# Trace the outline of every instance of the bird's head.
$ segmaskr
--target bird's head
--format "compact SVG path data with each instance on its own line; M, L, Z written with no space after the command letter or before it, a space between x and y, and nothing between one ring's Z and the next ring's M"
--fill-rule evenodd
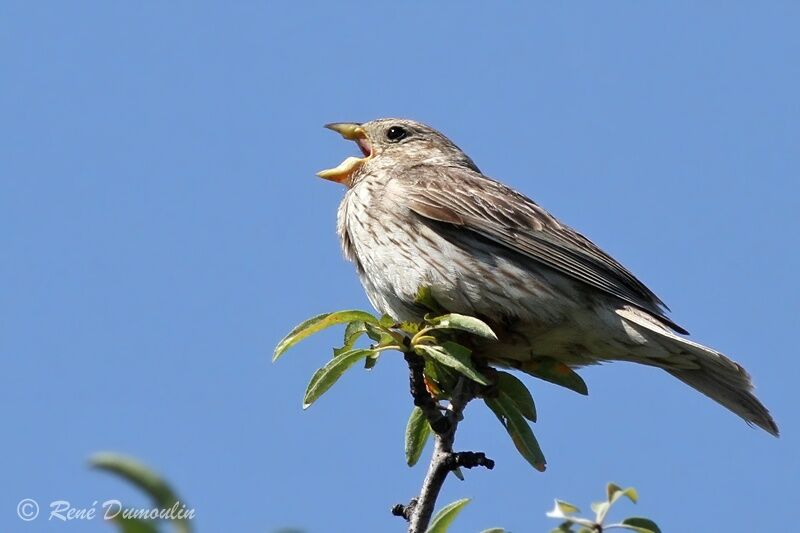
M318 176L353 187L359 176L371 171L394 169L423 164L437 164L465 166L477 170L470 158L445 136L427 125L407 119L383 118L364 123L332 123L324 126L340 134L345 138L355 141L364 157L348 157L337 167L320 171Z

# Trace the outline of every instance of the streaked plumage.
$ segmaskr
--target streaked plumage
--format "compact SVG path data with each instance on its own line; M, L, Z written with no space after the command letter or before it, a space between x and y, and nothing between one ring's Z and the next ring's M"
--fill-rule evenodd
M435 299L450 311L482 317L497 328L501 342L484 355L502 363L548 355L573 366L616 360L630 361L662 368L750 422L777 436L778 429L767 410L752 393L750 378L741 366L717 352L675 334L687 332L666 316L664 303L625 268L582 235L564 225L524 195L482 175L471 159L440 133L424 125L403 119L383 119L359 125L334 125L330 126L358 143L366 157L347 161L338 168L320 174L349 186L338 212L338 231L346 257L354 263L371 303L380 311L402 320L419 320L425 311L413 303L420 286L429 286Z

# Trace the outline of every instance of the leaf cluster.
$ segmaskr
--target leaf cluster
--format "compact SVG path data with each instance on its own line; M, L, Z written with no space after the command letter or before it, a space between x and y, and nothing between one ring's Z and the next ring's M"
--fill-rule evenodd
M575 515L580 512L578 507L565 501L555 500L554 509L547 513L548 517L563 520L559 527L553 529L551 533L593 533L615 529L633 531L637 533L661 533L660 529L654 521L641 517L629 517L618 523L605 524L608 513L613 505L624 496L635 504L638 500L638 494L635 488L631 487L624 489L613 483L608 483L606 490L606 500L592 503L591 508L595 514L594 518L584 518ZM576 532L575 527L579 528Z
M417 304L431 310L420 323L399 322L388 316L378 317L361 310L346 310L318 315L298 325L277 344L272 361L277 361L288 349L309 336L332 326L341 325L345 326L342 346L333 349L332 357L312 375L303 399L303 409L308 408L335 384L351 368L361 361L367 370L374 368L384 353L393 351L404 354L411 368L412 362L421 361L424 387L436 409L446 409L439 401L451 401L458 387L466 382L497 418L524 459L537 470L545 471L546 459L531 427L538 417L533 396L527 386L513 373L489 366L489 361L587 395L587 387L581 377L565 364L552 358L540 357L523 362L505 359L491 348L497 336L488 324L478 318L444 311L433 298L429 290L422 288L417 297ZM636 502L636 491L609 484L606 500L592 505L594 520L575 516L576 506L557 500L555 509L547 514L564 522L554 532L590 533L616 527L643 533L661 533L653 522L643 518L631 517L617 524L603 525L609 509L623 495ZM405 458L409 466L416 465L432 433L431 421L435 419L426 406L414 406L407 422L405 434ZM426 533L444 533L469 500L462 499L445 506L431 520ZM502 533L504 529L494 528L483 533ZM371 341L366 345L358 343L365 338ZM453 472L462 479L461 472L457 469Z
M634 503L638 503L638 493L634 487L623 488L613 483L609 483L606 488L606 497L604 501L591 503L591 508L595 515L593 518L585 518L575 515L581 511L576 505L560 500L555 500L554 508L546 515L563 521L550 533L593 533L615 529L629 530L638 533L662 533L655 521L641 517L629 517L618 523L604 524L612 506L624 496ZM133 458L115 453L100 453L93 456L90 461L93 467L115 474L141 489L158 508L166 509L182 502L170 486L156 473ZM470 501L467 497L453 502L440 509L432 519L425 533L446 533L458 515ZM112 520L122 533L160 533L163 522L124 517L122 512ZM191 523L187 520L172 520L171 524L175 533L191 533ZM480 533L505 533L504 528L489 528Z
M471 348L475 340L490 342L498 340L490 326L478 318L452 313L438 315L428 314L421 323L399 322L388 316L378 317L361 310L344 310L318 315L305 321L296 327L279 342L273 354L273 361L277 361L289 348L313 334L336 325L345 325L342 345L334 349L330 360L312 375L303 397L303 409L308 408L335 384L349 369L362 362L365 369L374 369L384 351L392 351L416 355L424 361L425 386L432 399L449 400L460 376L467 378L477 388L477 394L496 416L525 460L539 471L545 470L546 460L529 424L536 421L537 414L533 397L525 384L512 374L489 367L486 358L476 357ZM554 360L542 358L517 365L519 370L584 394L587 388L581 378L564 364ZM416 464L431 433L429 422L419 408L415 406L407 422L405 444L406 461L410 467ZM432 308L437 306L428 295L422 290L417 301ZM356 346L364 336L371 341L367 346Z

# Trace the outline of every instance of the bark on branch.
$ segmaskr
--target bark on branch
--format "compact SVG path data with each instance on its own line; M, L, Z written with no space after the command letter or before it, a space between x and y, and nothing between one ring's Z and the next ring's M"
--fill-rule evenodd
M412 352L408 352L404 355L410 370L410 386L414 404L422 410L432 428L434 436L434 449L426 476L418 497L414 498L406 505L396 505L392 510L392 514L405 518L409 522L408 533L424 533L431 519L439 493L449 473L459 468L472 468L480 466L490 469L494 468L494 462L481 452L453 452L456 431L465 407L476 395L475 384L463 377L459 379L446 410L443 414L426 388L423 373L425 360Z

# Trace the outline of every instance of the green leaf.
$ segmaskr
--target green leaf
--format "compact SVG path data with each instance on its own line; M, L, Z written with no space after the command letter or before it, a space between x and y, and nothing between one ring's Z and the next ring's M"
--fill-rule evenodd
M445 367L436 363L436 362L430 359L426 359L424 362L424 375L429 379L438 382L442 380L441 372Z
M560 532L573 532L573 524L583 528L579 529L579 533L586 531L590 533L596 532L598 530L595 523L590 520L584 518L568 516L559 516L552 514L553 511L547 513L547 516L553 518L563 518L565 521L556 528L550 531L551 533Z
M415 406L412 411L407 424L405 436L405 453L408 466L414 466L418 461L430 434L431 429L428 421L420 408Z
M356 363L370 355L376 352L371 349L354 349L330 360L325 366L315 372L307 388L303 402L303 408L306 409L334 384L345 372Z
M441 509L433 518L426 532L427 533L445 533L456 517L467 503L469 503L469 499L465 498L451 503Z
M538 471L544 471L546 467L546 460L530 427L520 411L516 403L504 392L500 390L496 398L487 397L483 399L500 421L510 436L515 446L522 456Z
M561 523L558 527L551 530L550 533L574 533L574 530L572 528L573 523L567 522Z
M416 350L419 355L427 356L441 364L452 368L469 378L483 385L490 385L489 380L478 372L472 363L470 350L454 342L447 341L439 345L420 345L416 346Z
M372 340L383 344L388 341L391 337L387 332L382 329L379 325L366 322L365 325L365 331L369 338Z
M136 486L147 494L159 509L168 509L177 504L179 509L183 504L169 485L159 475L137 460L125 455L107 452L94 454L89 460L92 467L115 474ZM148 528L149 522L127 520L123 522L117 521L124 533L149 533L153 530ZM183 532L192 531L187 519L177 519L173 521L177 530Z
M542 357L521 364L520 369L524 372L544 380L564 387L584 395L588 395L588 389L582 378L573 370L563 363L555 359L546 357Z
M348 323L345 330L344 337L343 341L345 345L352 345L357 338L363 333L365 332L365 322L361 320L357 320Z
M121 533L159 533L157 528L154 522L131 518L124 518L121 513L112 520L119 528Z
M334 357L339 355L352 349L355 343L366 331L366 325L364 321L357 320L359 321L353 321L348 323L345 330L343 342L343 346L340 348L334 348Z
M435 329L452 329L465 331L471 334L490 339L497 340L496 335L486 323L474 317L452 313L431 319L430 321L435 327Z
M510 397L516 404L523 416L534 423L537 417L534 401L530 392L523 382L511 374L506 372L498 371L495 378L496 386Z
M607 486L607 501L612 504L616 502L623 495L629 498L633 503L637 503L638 499L638 493L634 487L629 487L624 489L613 483L609 483Z
M435 313L440 313L444 311L443 307L436 301L429 286L424 286L419 288L415 297L415 303L422 306Z
M424 373L429 390L434 397L438 399L442 399L447 397L447 392L452 390L461 374L454 369L439 363L432 359L428 358L425 361Z
M484 530L480 533L506 533L506 530L503 528L492 528Z
M555 499L554 502L554 509L546 513L546 516L553 518L567 518L568 515L580 512L579 508L573 504L561 500Z
M143 464L127 455L106 452L93 455L90 459L90 466L116 474L144 491L158 506L169 507L179 500L170 487L160 476Z
M361 321L368 323L377 324L377 319L369 313L357 310L347 310L321 314L307 320L296 327L277 344L273 356L273 362L277 360L285 351L298 342L311 335L334 325L356 321Z
M421 330L421 323L409 322L401 322L399 329L406 333L410 337L412 337Z
M605 518L610 508L611 502L605 501L603 502L596 502L591 504L591 510L596 514L595 521L601 525L605 520Z
M307 390L313 387L319 380L323 374L324 372L324 368L319 368L313 373L307 388Z
M631 517L622 521L623 525L627 526L627 529L635 531L638 533L661 533L660 529L654 521L641 517Z

